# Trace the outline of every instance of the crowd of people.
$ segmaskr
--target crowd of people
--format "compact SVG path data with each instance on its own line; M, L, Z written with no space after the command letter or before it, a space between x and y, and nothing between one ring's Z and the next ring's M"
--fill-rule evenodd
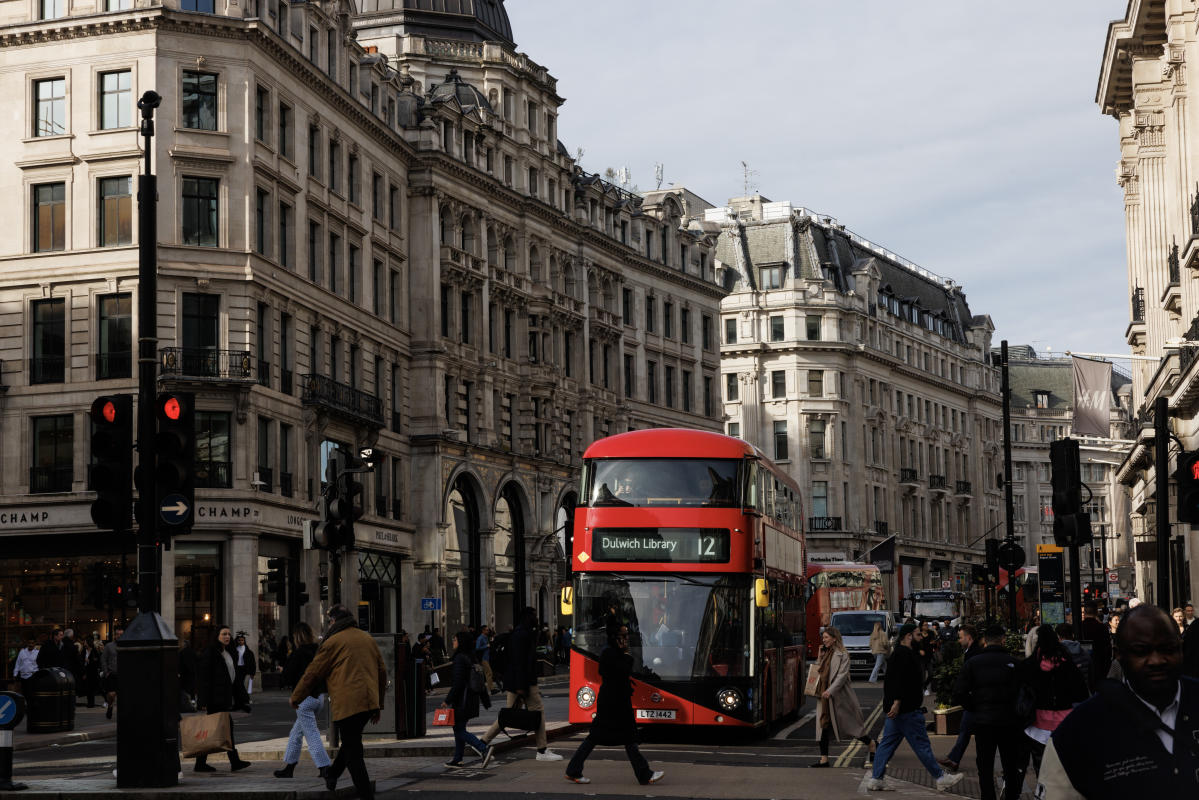
M39 669L61 668L70 675L74 683L77 702L86 701L86 707L95 708L97 696L106 710L106 716L111 719L116 706L117 692L117 658L116 641L124 633L121 625L113 629L113 639L105 642L97 631L90 637L78 637L72 628L54 628L42 642L30 637L14 659L13 676L19 683L22 694L28 696L30 681Z

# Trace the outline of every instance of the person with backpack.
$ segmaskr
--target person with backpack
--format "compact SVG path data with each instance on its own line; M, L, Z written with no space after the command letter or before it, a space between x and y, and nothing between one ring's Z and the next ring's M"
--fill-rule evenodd
M455 636L456 646L452 660L452 681L450 690L442 704L442 708L453 708L454 751L451 760L445 763L446 768L456 769L462 767L462 758L465 746L469 745L477 754L482 755L488 748L487 744L466 729L469 720L479 716L480 703L489 708L490 702L488 695L480 691L479 680L474 678L475 666L473 655L475 643L469 630L461 630Z
M1027 739L1026 746L1031 753L1034 769L1040 777L1045 748L1054 731L1075 705L1087 699L1089 695L1085 674L1075 662L1069 649L1060 640L1053 626L1043 625L1037 631L1036 644L1031 656L1021 664L1021 679L1030 689L1034 698L1034 718L1025 730Z
M1055 626L1055 632L1061 645L1069 655L1070 659L1080 671L1085 678L1089 677L1091 661L1091 655L1074 637L1073 627L1065 622Z

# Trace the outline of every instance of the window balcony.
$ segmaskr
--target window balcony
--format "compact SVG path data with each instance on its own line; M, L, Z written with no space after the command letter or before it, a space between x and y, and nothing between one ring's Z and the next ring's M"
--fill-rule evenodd
M287 498L293 497L294 488L293 483L293 474L289 472L281 472L279 476L280 495Z
M315 406L320 410L346 419L354 423L361 423L376 428L382 428L384 424L381 400L377 397L322 375L304 374L301 379L303 388L301 400L304 405Z
M257 485L253 486L257 490L265 492L274 492L273 479L273 470L269 467L258 466L257 471Z
M955 488L954 495L961 497L967 497L972 496L972 485L970 481L964 481L960 480L955 482Z
M929 488L933 491L941 493L948 493L949 489L947 478L943 475L929 475Z
M221 350L205 348L187 348L173 347L160 350L160 377L180 380L214 382L229 381L243 382L254 380L254 361L249 350Z
M115 353L95 353L95 360L96 380L123 379L132 378L132 356L131 352Z
M919 483L919 478L917 470L913 468L901 467L899 481L900 485L906 485L915 488Z
M210 461L197 461L195 467L195 488L232 488L232 461Z
M65 373L65 358L61 356L44 356L29 358L30 384L63 383Z
M810 532L829 531L838 531L842 530L841 517L809 517L808 522Z
M72 491L73 475L73 468L69 466L36 466L30 468L30 494L51 493L63 493Z

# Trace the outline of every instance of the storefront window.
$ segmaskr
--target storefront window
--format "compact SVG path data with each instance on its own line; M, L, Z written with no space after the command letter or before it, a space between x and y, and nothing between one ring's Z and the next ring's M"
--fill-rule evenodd
M372 633L397 632L401 626L398 603L400 585L399 572L399 559L392 555L359 551L359 579L361 590L358 612L359 626Z
M180 641L188 640L193 649L200 652L207 646L216 632L216 626L224 623L222 597L220 544L215 542L189 542L177 540L174 546L175 558L175 632Z

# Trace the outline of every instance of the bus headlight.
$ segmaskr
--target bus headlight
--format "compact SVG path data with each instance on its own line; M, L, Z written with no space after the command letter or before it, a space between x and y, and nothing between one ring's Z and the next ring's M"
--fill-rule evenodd
M589 686L583 686L578 691L576 695L576 701L579 707L585 709L591 708L596 703L596 692Z
M719 708L725 711L731 711L735 710L741 706L743 701L741 693L736 689L731 687L722 689L717 694L717 701Z

